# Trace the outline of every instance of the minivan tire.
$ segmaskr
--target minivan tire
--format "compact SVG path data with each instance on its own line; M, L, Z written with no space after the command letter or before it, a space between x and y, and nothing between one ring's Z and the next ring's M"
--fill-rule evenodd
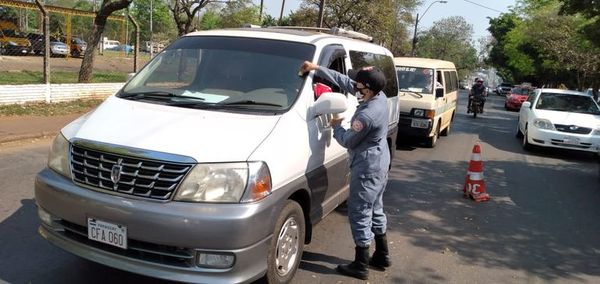
M291 281L294 276L299 265L302 257L305 235L305 221L303 211L299 204L292 200L287 200L276 222L269 250L267 261L268 266L266 276L268 283L287 283Z
M439 122L436 127L436 129L434 134L432 137L428 137L426 141L426 147L429 148L434 148L436 145L439 138L440 132L440 126L441 122Z

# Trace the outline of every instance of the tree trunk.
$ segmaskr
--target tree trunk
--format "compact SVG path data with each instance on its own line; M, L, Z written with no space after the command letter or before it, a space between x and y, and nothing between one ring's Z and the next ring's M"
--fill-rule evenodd
M106 23L108 17L114 12L126 8L134 0L118 0L114 1L108 0L104 0L99 11L96 13L92 33L88 41L88 46L81 64L78 80L79 83L90 83L92 76L94 59L95 55L95 51L101 39Z

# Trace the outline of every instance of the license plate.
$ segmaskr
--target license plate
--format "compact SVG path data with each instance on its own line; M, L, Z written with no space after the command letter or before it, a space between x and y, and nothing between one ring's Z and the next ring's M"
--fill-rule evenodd
M92 240L115 246L120 248L127 249L127 230L126 226L114 224L92 218L88 218L88 238Z
M411 123L411 127L416 128L425 128L425 129L429 127L429 120L421 119L412 119Z
M577 138L564 137L563 142L563 143L573 145L579 145L579 139Z

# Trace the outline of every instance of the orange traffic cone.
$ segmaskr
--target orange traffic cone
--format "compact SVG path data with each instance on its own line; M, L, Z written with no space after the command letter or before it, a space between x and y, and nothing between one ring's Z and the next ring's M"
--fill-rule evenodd
M485 185L483 173L483 163L481 153L481 148L478 142L473 147L471 159L469 163L468 172L466 176L464 185L463 189L463 193L465 197L471 198L478 202L484 201L488 201L490 197L485 190Z

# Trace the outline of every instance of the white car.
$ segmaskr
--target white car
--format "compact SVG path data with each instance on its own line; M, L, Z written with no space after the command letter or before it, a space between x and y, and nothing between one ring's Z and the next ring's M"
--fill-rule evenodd
M575 91L556 89L537 89L534 94L529 96L528 100L521 105L517 129L517 137L523 137L522 144L524 149L529 150L532 145L550 147L570 149L598 153L600 146L600 106L587 94Z

